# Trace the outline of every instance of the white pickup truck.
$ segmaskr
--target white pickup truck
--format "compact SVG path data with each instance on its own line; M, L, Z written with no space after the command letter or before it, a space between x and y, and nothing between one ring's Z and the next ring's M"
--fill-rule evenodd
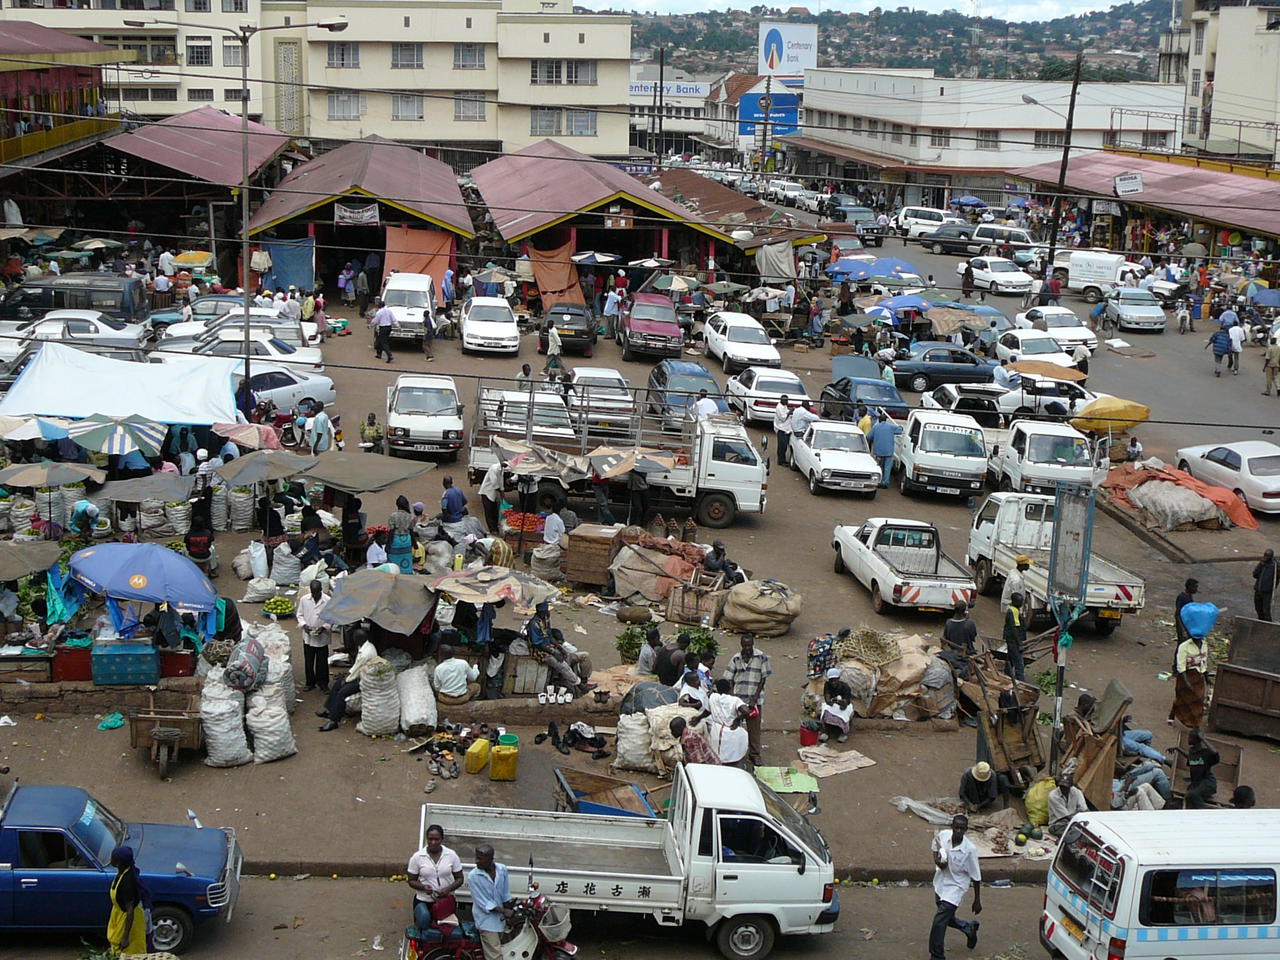
M507 866L513 894L534 879L552 900L580 912L649 914L661 926L678 927L690 921L703 924L727 960L760 960L770 953L778 935L831 933L840 910L831 854L822 835L786 802L747 772L735 768L686 763L674 769L668 816L664 819L428 804L422 806L419 835L422 847L428 824L440 824L469 872L477 845L492 844L496 859ZM470 899L465 884L457 896Z
M894 458L899 474L900 491L904 494L919 491L962 497L974 497L982 490L986 475L987 455L983 430L972 416L925 409L915 409L909 416L905 429L896 436Z
M833 531L834 568L837 573L850 572L869 589L874 611L887 615L893 607L905 607L931 611L949 611L959 602L972 603L976 594L976 585L968 570L942 551L937 530L933 525L912 519L878 517L868 519L860 525L837 525Z
M1105 480L1108 464L1100 457L1095 463L1095 454L1084 435L1065 423L1034 420L1014 420L1008 427L1008 440L992 447L987 469L989 479L1000 490L1055 494L1059 482L1096 485Z
M450 461L456 460L464 441L462 413L465 407L460 401L453 377L403 374L387 390L386 413L386 429L383 452L392 457L403 454L440 454Z
M965 560L973 570L978 592L993 595L1014 566L1018 555L1029 556L1034 562L1023 574L1028 603L1033 614L1048 611L1049 553L1052 541L1055 500L1053 496L1019 493L995 493L990 496L974 517ZM1145 603L1145 583L1140 576L1095 553L1090 553L1084 603L1087 610L1083 618L1101 635L1109 635L1118 627L1124 614L1140 612Z

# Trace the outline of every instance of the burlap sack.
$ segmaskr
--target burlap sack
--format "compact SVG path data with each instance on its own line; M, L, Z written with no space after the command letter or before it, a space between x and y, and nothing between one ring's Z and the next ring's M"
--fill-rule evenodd
M723 629L764 636L779 636L785 634L801 612L802 596L777 580L762 580L737 584L728 591L720 623Z

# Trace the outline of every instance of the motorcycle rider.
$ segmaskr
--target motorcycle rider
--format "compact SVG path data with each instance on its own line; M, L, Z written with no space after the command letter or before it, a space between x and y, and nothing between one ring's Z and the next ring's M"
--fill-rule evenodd
M1183 299L1179 303L1176 315L1177 317L1179 334L1184 334L1188 332L1195 332L1194 322L1190 308L1190 300Z

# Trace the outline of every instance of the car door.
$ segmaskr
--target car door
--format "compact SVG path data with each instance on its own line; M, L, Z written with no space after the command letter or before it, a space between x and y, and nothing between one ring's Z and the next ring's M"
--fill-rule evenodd
M1010 331L1003 335L999 341L999 346L998 355L1000 359L1004 359L1010 362L1016 362L1021 357L1021 338L1014 332Z
M790 448L790 453L793 467L803 476L807 477L810 469L813 465L812 446L811 446L814 435L814 427L810 426L800 435L793 437Z
M104 870L61 830L17 829L18 857L11 874L13 887L13 922L20 927L105 929L110 910L109 891L114 872Z
M716 904L722 914L757 912L759 905L769 903L776 911L783 924L790 927L801 926L809 920L814 888L794 881L800 871L815 868L806 853L787 839L771 824L759 816L743 813L720 813L717 818L719 838L716 871Z
M987 274L988 266L987 260L983 257L974 257L969 260L969 263L972 268L975 282L985 284L989 278Z
M1238 488L1240 481L1241 459L1239 454L1227 447L1219 447L1209 451L1204 460L1206 477L1202 478L1231 490Z
M926 351L922 358L924 372L935 382L952 382L955 375L955 371L950 348L938 347Z
M725 321L719 315L715 315L706 323L704 336L706 340L708 354L714 357L722 356L724 339Z
M733 401L745 414L751 394L751 390L755 380L755 371L748 369L736 376L729 379L726 385L726 392Z
M666 374L666 368L660 364L651 371L647 389L648 404L651 412L661 415L666 402L665 389L667 379Z

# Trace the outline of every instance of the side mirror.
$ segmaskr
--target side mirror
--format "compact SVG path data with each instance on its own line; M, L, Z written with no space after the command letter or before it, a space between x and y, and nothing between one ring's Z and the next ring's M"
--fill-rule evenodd
M768 434L763 434L761 438L761 449L767 452L769 444L769 438Z
M1000 446L997 442L997 444L993 445L991 453L994 456L998 455L1000 451Z
M456 415L460 417L463 416L465 409L465 404L459 403L456 407Z

